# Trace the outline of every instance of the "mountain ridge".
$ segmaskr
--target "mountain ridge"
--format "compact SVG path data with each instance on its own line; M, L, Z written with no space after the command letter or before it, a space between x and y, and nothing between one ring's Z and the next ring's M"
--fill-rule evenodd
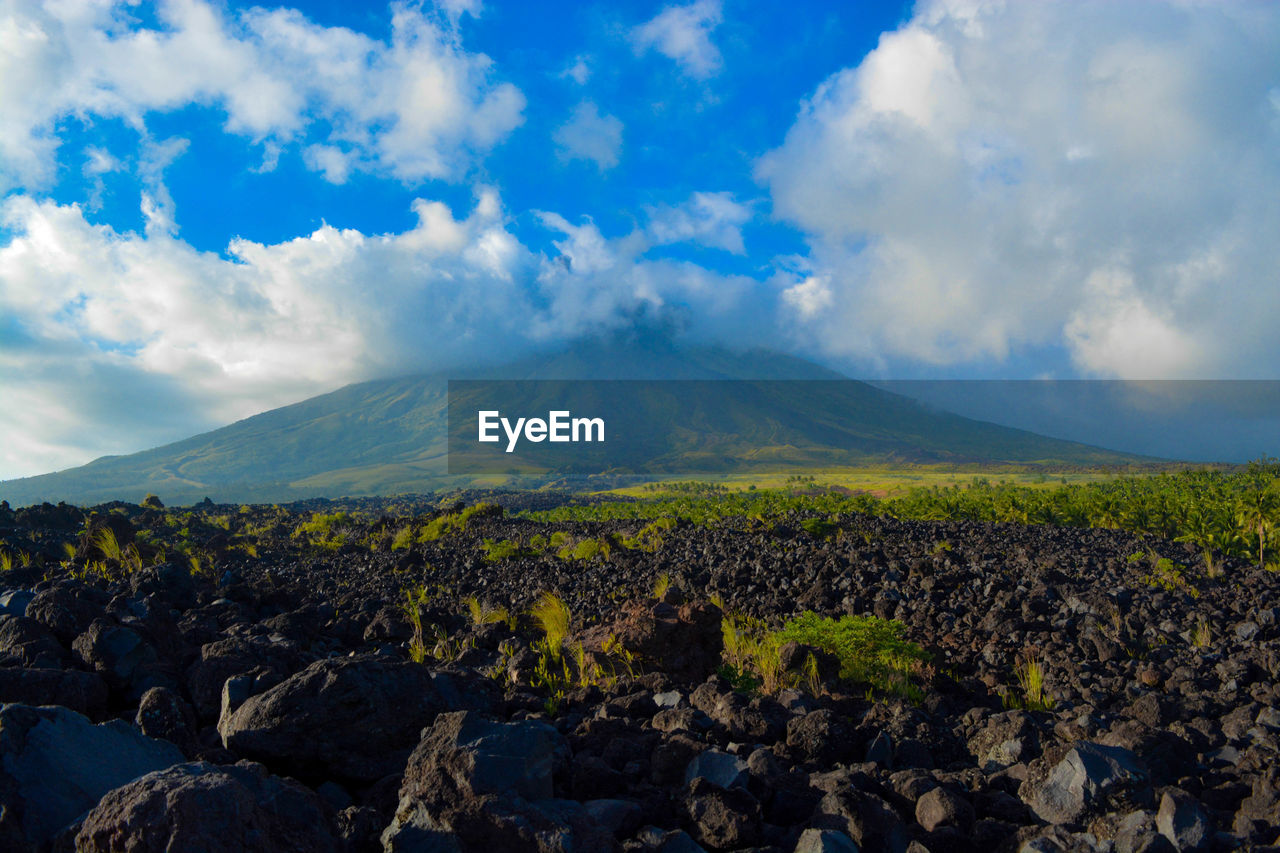
M353 384L162 446L130 454L102 457L77 468L0 483L0 498L18 504L63 500L79 503L141 498L150 491L173 503L194 502L209 496L221 501L252 502L429 491L470 483L471 478L447 475L448 379L660 379L843 380L834 392L817 393L821 383L779 383L773 399L746 403L731 396L719 399L715 417L741 426L692 438L675 428L666 436L664 469L670 473L768 465L797 466L901 455L932 461L1056 461L1084 465L1127 464L1137 457L961 417L879 389L798 358L770 351L640 345L623 342L586 344L504 365L376 379ZM781 433L753 432L749 424L766 421L783 425Z

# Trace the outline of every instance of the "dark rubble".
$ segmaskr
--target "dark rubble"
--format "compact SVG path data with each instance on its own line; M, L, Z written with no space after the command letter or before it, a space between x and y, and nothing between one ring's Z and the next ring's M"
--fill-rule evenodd
M0 508L0 540L31 559L0 578L0 848L16 850L126 850L566 851L1135 851L1269 849L1280 840L1280 577L1230 560L1219 578L1203 576L1195 550L1118 531L842 517L831 535L812 536L793 518L670 528L653 552L615 547L606 559L566 560L549 553L488 561L483 544L563 531L575 538L636 534L642 522L544 524L482 512L462 532L392 550L403 510L430 519L429 506L369 502L323 546L293 534L317 507L197 507L180 531L200 570L181 554L172 510L132 506ZM933 657L918 675L918 702L824 674L818 689L738 690L720 674L720 615L710 598L775 625L803 611L896 618ZM611 634L636 654L632 673L572 690L551 708L535 680L537 631L532 622L471 624L465 596L524 615L543 590L556 591L573 614L573 636L594 650ZM1051 710L1018 710L1015 668L1030 648L1042 663ZM95 573L95 534L106 527L145 564L132 570L106 560ZM416 591L432 654L411 662L406 590ZM1154 577L1156 556L1179 568L1178 576ZM658 599L651 591L664 573L673 583Z

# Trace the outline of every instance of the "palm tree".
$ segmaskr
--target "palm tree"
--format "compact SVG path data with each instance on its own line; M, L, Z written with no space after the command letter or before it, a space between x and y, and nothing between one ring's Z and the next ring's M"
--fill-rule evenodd
M1259 568L1265 568L1265 544L1267 535L1275 526L1280 510L1280 461L1265 457L1260 460L1251 461L1246 472L1248 487L1240 499L1237 509L1237 518L1246 535L1257 534Z

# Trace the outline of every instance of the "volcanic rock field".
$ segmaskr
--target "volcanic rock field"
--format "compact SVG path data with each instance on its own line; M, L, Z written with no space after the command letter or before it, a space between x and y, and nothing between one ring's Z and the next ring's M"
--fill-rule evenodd
M1274 849L1280 837L1280 576L1229 558L1211 573L1194 547L1113 530L841 516L813 524L797 516L696 525L686 521L545 522L514 517L509 507L438 508L428 501L169 508L133 505L0 507L0 849L18 851L782 851L1198 851ZM786 627L807 612L830 631L853 624L899 643L895 666L817 641L786 640Z

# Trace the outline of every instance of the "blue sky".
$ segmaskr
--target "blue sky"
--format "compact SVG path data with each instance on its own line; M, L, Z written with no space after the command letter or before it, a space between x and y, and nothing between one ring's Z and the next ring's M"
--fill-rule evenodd
M1280 188L1280 6L1261 2L923 0L919 3L529 3L444 0L435 4L318 2L276 7L188 0L154 3L0 1L0 394L11 414L0 428L0 478L29 475L158 444L366 378L513 357L646 320L675 318L689 340L768 345L865 377L1278 378L1277 193Z

